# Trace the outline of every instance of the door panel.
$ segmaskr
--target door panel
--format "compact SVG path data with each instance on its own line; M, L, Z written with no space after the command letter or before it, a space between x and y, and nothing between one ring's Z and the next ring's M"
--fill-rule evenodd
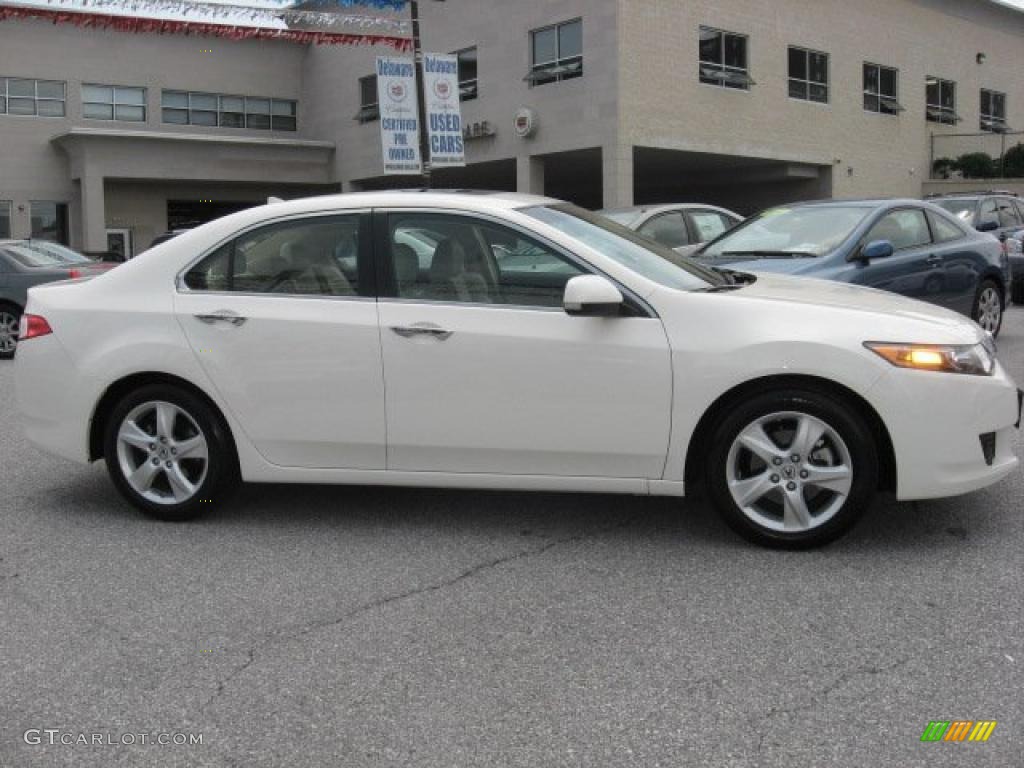
M387 385L388 469L401 470L544 475L661 478L668 444L671 403L671 373L667 339L659 319L572 317L559 310L538 310L451 304L384 302L380 304L382 344ZM403 336L392 330L430 327L451 336L431 334Z
M185 276L186 285L175 295L175 310L180 324L201 365L257 450L270 462L282 466L320 468L384 469L386 445L383 378L376 302L359 292L373 292L362 278L371 273L362 267L369 252L369 237L359 237L368 224L368 216L309 217L263 227L243 235L211 254Z

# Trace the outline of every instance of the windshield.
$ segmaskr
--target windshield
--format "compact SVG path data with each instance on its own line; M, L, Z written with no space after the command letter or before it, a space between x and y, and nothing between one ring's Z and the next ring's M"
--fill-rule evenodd
M617 223L628 227L636 218L639 213L635 210L625 209L627 210L604 210L597 212L601 215Z
M92 260L84 255L59 244L47 241L33 240L27 240L19 243L19 247L27 248L31 250L54 258L65 263L92 263Z
M52 255L20 245L10 245L3 248L3 252L19 264L26 267L35 268L61 266L66 263Z
M639 235L631 230L600 215L569 204L523 208L522 213L551 226L640 275L663 286L680 290L699 290L725 284L727 278Z
M830 253L843 243L873 209L863 206L834 206L830 205L769 209L748 220L710 244L699 254L704 257L727 258L739 255L766 256L794 256L817 257Z
M975 200L971 199L943 199L939 200L931 200L934 204L946 210L963 222L970 224L973 220L977 204Z

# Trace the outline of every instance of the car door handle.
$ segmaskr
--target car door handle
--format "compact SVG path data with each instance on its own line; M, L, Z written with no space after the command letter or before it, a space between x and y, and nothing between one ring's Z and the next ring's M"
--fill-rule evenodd
M248 319L228 310L219 310L210 314L198 314L194 317L202 322L212 324L219 322L228 323L236 327L243 325Z
M938 255L931 255L927 257L926 262L930 265L934 266L938 266L942 261L942 257Z
M436 339L440 341L444 341L451 337L454 332L429 324L422 323L409 326L395 326L391 327L392 332L403 338L413 338L419 336L428 336Z

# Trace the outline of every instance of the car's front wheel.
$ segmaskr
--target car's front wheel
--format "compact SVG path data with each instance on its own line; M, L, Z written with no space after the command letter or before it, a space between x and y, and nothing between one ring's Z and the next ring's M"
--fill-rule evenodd
M10 359L14 357L19 336L19 326L21 315L21 311L12 305L6 304L0 304L0 359Z
M228 432L220 417L207 403L187 390L171 385L156 384L145 386L125 396L113 409L106 425L104 450L107 467L115 485L130 502L151 516L168 521L187 520L225 500L238 483L237 462Z
M844 402L828 395L810 389L767 391L733 407L713 431L711 452L705 465L705 481L711 500L727 524L744 537L759 544L778 547L804 548L826 544L849 529L872 500L878 481L878 459L873 437L858 413Z
M1001 327L1004 306L1002 296L996 283L990 279L984 279L980 285L975 300L972 317L983 329L990 332L993 336L997 336Z

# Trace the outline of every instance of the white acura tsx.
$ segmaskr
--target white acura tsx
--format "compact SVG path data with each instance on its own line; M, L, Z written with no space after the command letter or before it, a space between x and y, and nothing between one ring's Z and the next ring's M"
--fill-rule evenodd
M597 215L552 199L495 193L388 192L312 198L250 209L192 230L95 279L32 288L23 319L15 367L18 399L29 438L46 449L81 463L104 459L116 486L133 504L161 519L183 520L224 501L239 481L439 486L680 496L700 484L733 529L760 543L796 547L823 543L846 531L880 488L904 500L963 494L993 483L1017 469L1012 431L1020 418L1020 392L995 357L992 340L974 323L952 312L887 293L831 282L706 270Z

